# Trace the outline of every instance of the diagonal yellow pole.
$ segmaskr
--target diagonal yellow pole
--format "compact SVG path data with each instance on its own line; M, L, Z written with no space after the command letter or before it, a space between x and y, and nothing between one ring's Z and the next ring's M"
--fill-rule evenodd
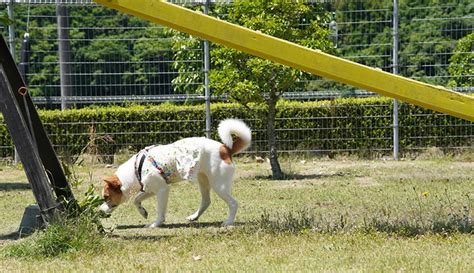
M106 6L159 24L214 42L266 59L340 82L358 87L420 106L462 118L474 122L474 97L455 92L440 86L435 86L406 78L362 65L315 50L308 48L227 22L172 4L158 0L96 0L94 1Z

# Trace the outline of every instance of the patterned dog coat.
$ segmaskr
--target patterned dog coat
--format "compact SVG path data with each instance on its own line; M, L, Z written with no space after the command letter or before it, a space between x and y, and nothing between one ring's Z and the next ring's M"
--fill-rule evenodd
M143 188L147 186L142 183L144 177L153 171L158 170L168 184L184 180L187 180L193 182L197 181L200 165L199 165L204 138L188 138L166 145L149 146L142 150L136 155L135 164L135 170L137 178L143 189Z

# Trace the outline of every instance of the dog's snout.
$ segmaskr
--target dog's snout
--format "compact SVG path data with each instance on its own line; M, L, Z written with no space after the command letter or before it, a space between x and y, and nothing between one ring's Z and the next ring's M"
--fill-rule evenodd
M112 213L112 211L118 206L116 205L110 205L106 202L104 202L99 208L99 210L103 212L108 214Z

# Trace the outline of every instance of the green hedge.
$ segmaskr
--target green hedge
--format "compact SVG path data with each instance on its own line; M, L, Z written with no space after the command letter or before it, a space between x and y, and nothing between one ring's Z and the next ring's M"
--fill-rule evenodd
M113 155L121 149L137 150L144 146L155 143L168 143L184 137L193 136L203 136L205 128L205 114L203 105L190 106L162 104L145 106L139 105L124 107L115 106L97 107L63 111L55 110L40 110L39 114L54 146L59 154L78 155L93 138L96 145L88 145L103 155ZM360 154L383 153L390 153L392 145L392 106L391 99L374 97L361 99L340 99L329 101L305 102L285 101L279 102L277 117L277 138L280 151L318 151L323 153L351 152ZM401 103L400 108L400 145L405 151L433 146L446 148L473 147L473 123L449 116L440 114L413 105ZM266 124L263 118L264 108L254 106L251 111L236 104L224 103L214 103L211 108L213 121L213 138L218 139L215 131L218 121L232 117L245 119L254 132L253 151L266 151ZM11 146L11 140L5 126L0 126L0 147ZM0 157L11 156L12 149L0 149ZM114 142L106 141L100 137L109 136Z

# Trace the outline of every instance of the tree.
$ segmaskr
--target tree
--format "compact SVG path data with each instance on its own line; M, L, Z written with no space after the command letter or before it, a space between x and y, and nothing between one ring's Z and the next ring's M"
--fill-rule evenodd
M168 33L172 36L172 40L173 62L172 67L178 74L173 78L172 83L175 94L204 94L204 88L203 84L204 80L203 68L204 64L203 44L201 40L186 33L177 31L173 29L168 29ZM186 7L193 10L198 11L202 9L203 5L187 4ZM215 7L212 6L209 14L215 15Z
M278 160L275 123L277 101L283 93L295 90L303 79L309 76L303 72L229 48L218 46L211 53L211 61L213 65L210 74L211 87L214 94L228 94L231 100L247 106L251 103L263 105L266 110L262 119L266 121L267 127L267 138L273 179L280 179L284 177ZM259 0L255 1L243 0L234 2L233 6L222 6L218 14L224 15L227 21L308 47L325 51L329 51L332 47L329 37L330 31L322 25L328 23L330 18L320 4L305 4L300 1L267 1Z
M9 26L7 25L13 24L13 21L9 18L7 14L2 12L1 14L0 12L0 25Z
M449 86L454 87L474 87L474 79L472 76L474 73L474 33L471 33L458 41L455 51L450 60L450 64L448 70L452 78L449 82Z

